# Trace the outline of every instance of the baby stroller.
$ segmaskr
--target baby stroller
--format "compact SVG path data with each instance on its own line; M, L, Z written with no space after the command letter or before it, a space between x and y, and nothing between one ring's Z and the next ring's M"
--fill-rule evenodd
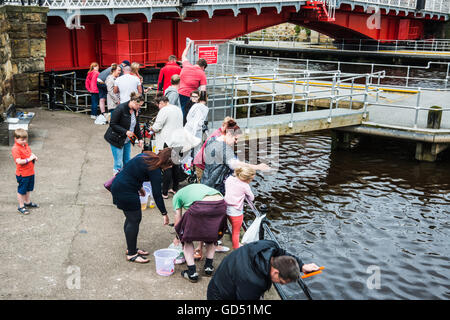
M190 154L188 151L188 156L185 156L181 161L182 174L183 178L180 182L185 180L187 177L187 180L188 184L199 183L201 183L200 182L197 176L195 166L193 162L195 156L196 156L195 152L196 148L194 148L190 150ZM204 121L204 123L202 126L202 139L200 145L201 146L203 145L206 140L208 136L208 121Z

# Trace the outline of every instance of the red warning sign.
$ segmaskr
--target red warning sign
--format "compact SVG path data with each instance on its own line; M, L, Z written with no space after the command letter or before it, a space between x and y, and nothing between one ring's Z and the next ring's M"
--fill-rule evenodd
M199 46L198 49L198 55L199 59L201 58L205 59L208 64L217 64L218 58L218 47L216 46Z

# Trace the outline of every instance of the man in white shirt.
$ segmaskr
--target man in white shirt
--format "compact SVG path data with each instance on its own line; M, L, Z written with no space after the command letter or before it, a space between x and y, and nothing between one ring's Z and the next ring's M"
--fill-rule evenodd
M202 128L204 123L207 119L209 110L207 106L207 95L206 91L201 91L198 102L193 105L190 109L187 115L186 119L186 123L184 127L187 131L198 138L202 139ZM194 149L194 156L201 147L201 144Z
M142 94L142 90L140 78L136 76L131 74L131 67L127 66L122 69L124 74L116 79L114 83L114 93L120 93L120 104L130 100L130 93L135 92Z
M155 121L151 128L151 130L155 132L156 151L157 153L166 146L171 146L173 142L172 135L176 130L183 127L183 115L180 108L169 103L169 99L165 96L158 96L155 101L159 108L159 111ZM162 195L166 200L168 197L168 192L175 194L178 189L179 182L180 166L177 164L172 167L163 171L163 178ZM172 183L172 189L169 189L171 181Z

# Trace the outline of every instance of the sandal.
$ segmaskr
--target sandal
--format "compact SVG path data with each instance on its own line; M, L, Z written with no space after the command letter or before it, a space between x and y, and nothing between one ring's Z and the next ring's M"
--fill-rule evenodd
M194 254L194 260L202 260L203 256L202 254L202 250L200 249L195 249Z
M33 208L39 208L39 205L35 203L31 202L30 203L26 204L28 203L24 203L24 207Z
M144 263L148 263L150 260L139 254L136 254L130 258L129 259L127 255L127 261L132 262L144 264ZM140 258L140 260L137 259Z
M170 189L169 188L168 193L176 194L176 191L172 190L174 189Z
M162 194L163 199L168 199L168 195L166 195Z
M28 215L30 213L26 208L25 206L21 208L19 206L18 210L19 212L24 215Z
M137 254L142 255L140 256L145 256L150 254L150 253L144 250L142 250L138 248L135 250L137 250ZM126 255L128 255L128 250L126 250Z

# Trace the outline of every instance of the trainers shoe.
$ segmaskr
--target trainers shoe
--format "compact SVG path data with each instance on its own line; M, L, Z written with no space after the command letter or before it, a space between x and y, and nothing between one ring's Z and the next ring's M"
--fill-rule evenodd
M204 270L205 275L211 277L214 271L215 270L213 266L209 267L205 267Z
M196 272L192 275L190 276L188 272L188 270L185 270L181 272L181 276L186 279L193 283L196 283L198 280L198 273Z
M93 115L91 115L90 118L96 120L97 117Z

